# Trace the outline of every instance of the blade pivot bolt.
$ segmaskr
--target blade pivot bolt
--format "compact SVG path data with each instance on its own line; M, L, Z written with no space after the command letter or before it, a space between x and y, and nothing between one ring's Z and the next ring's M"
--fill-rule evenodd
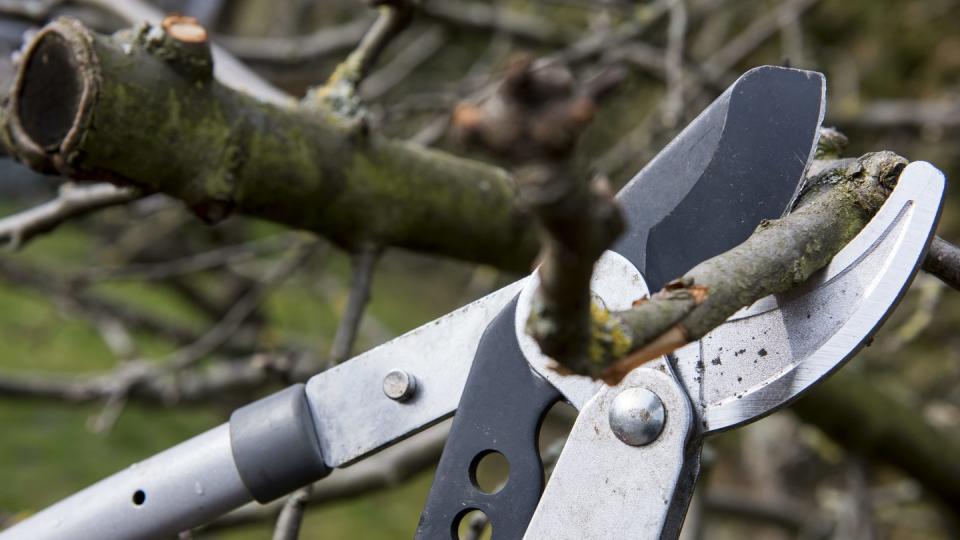
M653 392L645 388L634 387L626 389L616 396L612 402L609 414L609 422L612 432L623 442L632 446L643 446L651 443L657 439L662 431L665 423L665 410L661 399Z
M391 371L384 377L383 384L383 392L390 399L401 402L409 400L416 393L417 385L416 378L412 375L402 370L395 369Z

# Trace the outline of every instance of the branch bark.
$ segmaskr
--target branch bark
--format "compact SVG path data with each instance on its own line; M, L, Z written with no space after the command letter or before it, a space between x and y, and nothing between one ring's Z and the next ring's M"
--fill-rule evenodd
M933 239L922 267L926 271L934 275L955 289L960 291L960 248L948 242L938 236Z
M537 243L528 216L515 202L516 188L510 175L501 169L372 134L359 133L341 120L309 106L291 108L267 104L218 84L210 75L202 51L182 48L158 27L146 26L110 37L96 35L75 21L61 18L41 31L26 50L8 110L6 130L16 156L37 169L81 179L106 179L119 185L136 185L181 199L206 221L219 222L232 212L242 212L322 234L346 248L368 243L406 248L524 271L536 252Z

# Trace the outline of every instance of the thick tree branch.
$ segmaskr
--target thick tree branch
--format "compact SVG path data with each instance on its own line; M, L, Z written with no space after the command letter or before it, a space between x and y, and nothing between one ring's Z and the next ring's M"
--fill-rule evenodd
M514 180L504 170L370 134L361 134L319 112L268 105L222 86L196 67L205 63L203 53L186 52L155 26L110 37L96 36L75 21L60 19L42 30L26 50L9 108L7 128L18 158L41 170L57 172L74 178L107 179L121 185L139 185L183 200L208 221L217 222L234 210L320 233L345 246L357 246L368 242L441 254L516 270L524 270L536 251L536 240L527 215L516 205Z

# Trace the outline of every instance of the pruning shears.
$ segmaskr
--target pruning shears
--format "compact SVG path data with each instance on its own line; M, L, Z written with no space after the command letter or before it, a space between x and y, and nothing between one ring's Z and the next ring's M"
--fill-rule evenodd
M901 173L899 183L872 221L822 270L797 290L765 298L742 310L704 338L633 370L618 386L558 372L523 329L537 282L536 273L314 377L234 411L229 422L124 470L48 508L0 534L0 539L91 538L163 538L208 522L251 500L268 502L454 415L454 420L415 537L424 540L458 538L458 524L473 509L487 514L496 539L676 538L698 475L701 444L708 435L753 421L785 405L849 360L869 339L900 299L916 272L939 217L945 182L942 173L926 162L914 162ZM762 220L780 217L791 208L814 155L825 107L825 81L820 73L768 66L746 72L617 194L628 224L624 235L596 264L591 290L609 309L622 309L701 262L743 242ZM547 410L562 399L580 411L547 485L536 439ZM475 479L478 460L494 451L505 456L510 474L499 491L485 492Z

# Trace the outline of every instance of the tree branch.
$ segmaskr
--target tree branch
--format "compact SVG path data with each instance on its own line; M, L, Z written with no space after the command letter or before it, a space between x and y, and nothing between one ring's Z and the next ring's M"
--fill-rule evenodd
M926 271L934 275L955 289L960 291L960 248L936 236L933 240L923 264L922 268Z
M223 219L234 210L323 234L346 247L372 242L454 257L523 271L536 252L536 239L525 212L518 207L513 180L504 170L370 134L362 134L320 112L267 105L223 86L195 67L205 63L202 53L185 51L155 26L107 37L95 35L73 20L59 19L40 32L25 52L8 110L7 130L17 156L34 167L80 179L107 179L117 184L143 186L185 201L199 215L212 223Z
M330 366L341 363L348 359L354 344L363 313L369 299L374 267L380 253L379 249L374 246L365 246L352 256L352 279L347 304L339 322L329 356Z
M299 537L303 514L312 491L312 484L299 489L285 499L277 520L272 537L273 540L297 540Z
M14 284L26 291L32 291L49 298L53 302L94 321L104 318L112 318L122 322L131 329L148 332L160 338L184 345L197 341L201 337L193 328L130 306L99 295L76 291L72 285L56 275L36 266L17 263L0 258L0 278ZM250 354L250 344L245 344L240 336L229 336L228 341L222 344L224 351L241 354Z
M51 231L66 221L108 207L126 203L141 197L141 192L135 188L115 186L103 183L84 186L76 186L70 183L61 185L57 198L25 211L0 219L0 242L7 241L14 249L18 248L36 236Z
M232 360L186 370L177 374L156 372L142 379L129 389L127 397L143 403L169 406L187 404L201 404L222 402L224 396L259 389L268 384L302 380L299 374L316 373L322 364L319 360L308 355L295 353L272 355L257 355L245 361ZM116 370L102 374L87 376L0 374L0 396L7 399L22 398L52 400L62 403L79 404L104 401L109 398L125 373Z
M366 33L371 23L371 18L364 16L337 26L325 27L311 34L291 37L246 37L219 35L214 38L233 54L246 61L291 64L305 62L351 49Z
M550 20L514 11L501 4L491 4L486 2L453 0L428 0L420 8L425 16L449 24L500 33L533 42L548 45L565 45L569 40L569 34Z
M360 85L387 46L411 21L413 8L409 0L372 0L379 12L377 19L354 50L336 69L325 84L310 91L307 96L307 102L321 107L334 114L347 119L362 119L362 109L358 92Z

